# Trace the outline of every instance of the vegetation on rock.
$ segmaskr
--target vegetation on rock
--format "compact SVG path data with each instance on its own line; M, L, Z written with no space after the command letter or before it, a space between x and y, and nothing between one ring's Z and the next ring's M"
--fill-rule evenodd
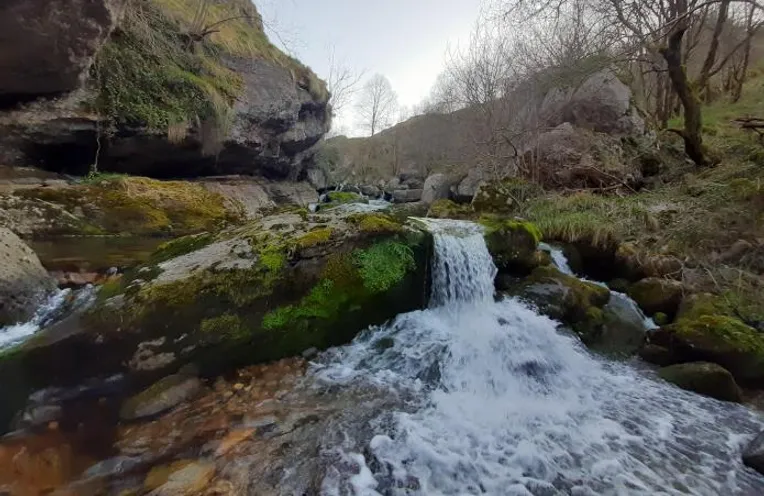
M658 374L661 378L682 388L691 391L725 401L741 402L743 397L731 373L717 364L705 362L693 362L665 367L659 370Z
M661 312L671 318L676 315L679 306L683 296L684 290L682 284L677 281L655 278L647 278L639 281L631 286L628 291L628 295L635 300L645 313L651 316Z
M53 225L47 234L101 235L105 234L162 236L187 234L218 229L228 223L239 221L237 214L228 210L221 195L209 192L201 186L190 182L178 181L160 181L139 177L118 176L83 185L57 188L32 188L16 192L17 196L33 203L59 205L79 223L62 225L52 218Z
M542 259L537 255L537 249L541 239L541 234L536 226L529 222L492 216L482 216L479 222L485 227L484 235L488 249L500 271L515 272L527 274L541 263Z

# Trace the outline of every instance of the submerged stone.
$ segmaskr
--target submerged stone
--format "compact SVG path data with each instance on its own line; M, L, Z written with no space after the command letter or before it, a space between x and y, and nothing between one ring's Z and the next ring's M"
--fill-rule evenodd
M182 374L177 374L166 377L140 393L127 400L123 405L120 411L120 419L125 420L134 420L153 416L169 410L194 397L201 391L202 385L200 380L195 377L188 377Z
M753 439L745 449L742 456L744 464L749 467L764 475L764 432L761 432Z
M723 401L742 402L741 392L730 372L717 364L705 362L691 362L693 363L680 364L664 367L658 371L658 375L665 380L674 384L681 388L718 399Z

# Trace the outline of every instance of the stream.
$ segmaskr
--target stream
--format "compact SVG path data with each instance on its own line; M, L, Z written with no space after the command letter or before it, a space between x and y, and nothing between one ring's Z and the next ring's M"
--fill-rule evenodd
M116 460L150 464L173 457L198 459L216 465L216 491L201 494L359 495L499 495L764 494L764 477L742 465L740 451L764 426L760 415L746 407L685 392L656 378L652 371L625 361L610 360L587 350L573 334L516 298L496 298L494 288L496 270L478 225L462 221L424 220L435 237L430 308L400 315L388 324L363 331L351 344L326 351L308 364L298 360L242 369L233 379L219 379L202 396L152 421L119 428L115 435ZM118 473L110 475L125 478L103 494L120 494L137 476ZM567 264L559 249L548 247L559 269L566 270ZM628 307L630 300L624 294L615 300ZM639 313L646 330L652 324Z

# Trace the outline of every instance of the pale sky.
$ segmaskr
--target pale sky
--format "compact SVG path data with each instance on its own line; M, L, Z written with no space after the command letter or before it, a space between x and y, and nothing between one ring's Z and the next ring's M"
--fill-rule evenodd
M285 45L288 51L310 67L322 78L327 77L332 48L335 52L335 57L354 69L365 72L365 78L379 72L389 79L402 105L410 106L421 102L427 95L438 74L443 68L445 51L467 42L471 30L480 13L481 0L254 0L268 28L271 41L278 45ZM349 105L346 112L338 120L343 127L352 127L354 123L353 108Z

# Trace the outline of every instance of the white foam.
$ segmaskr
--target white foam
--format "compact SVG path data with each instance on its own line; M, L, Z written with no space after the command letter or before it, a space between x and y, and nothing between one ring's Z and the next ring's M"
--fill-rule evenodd
M612 363L590 354L575 337L560 330L558 324L511 298L496 303L485 295L494 270L476 245L481 237L462 233L445 241L437 238L433 296L446 304L403 315L387 326L368 330L350 345L332 351L312 373L320 384L385 387L403 398L413 398L398 412L379 412L380 421L356 426L354 432L368 433L366 444L344 448L354 467L353 471L331 466L323 487L355 487L358 494L411 494L434 495L489 494L764 494L764 478L743 467L740 457L741 444L762 429L761 418L743 407L684 392L622 363ZM382 351L374 344L382 337L394 343ZM470 292L451 287L467 278ZM372 454L374 463L368 462L359 453Z

